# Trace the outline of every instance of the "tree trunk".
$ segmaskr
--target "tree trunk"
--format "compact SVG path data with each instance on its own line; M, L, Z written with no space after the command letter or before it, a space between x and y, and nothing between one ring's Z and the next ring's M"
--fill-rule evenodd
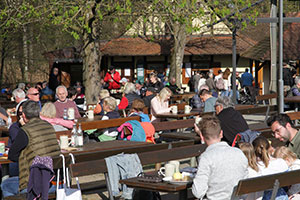
M86 19L86 23L89 27L91 31L90 32L86 31L83 34L83 39L84 45L82 54L83 60L83 81L85 88L85 95L87 104L93 104L97 103L99 99L100 87L101 86L100 81L100 68L102 56L100 49L100 43L98 39L101 32L96 28L98 27L95 20L96 10L95 12L96 6L96 1L91 4L90 10L86 14L87 18Z
M171 79L173 77L177 78L176 79L176 85L179 87L181 87L181 76L183 60L184 55L184 51L186 43L186 36L185 25L180 24L178 23L174 23L173 28L173 33L174 31L173 38L173 47L171 50L171 59L170 68L169 79Z
M3 77L4 65L6 54L5 56L6 52L6 45L7 37L5 37L2 39L2 43L1 47L2 46L1 54L1 58L0 73L0 87L2 88L3 81Z
M23 29L23 59L24 59L23 63L24 71L23 79L26 83L28 80L28 68L29 64L28 59L28 43L27 45L28 37L28 31L26 26L24 26Z

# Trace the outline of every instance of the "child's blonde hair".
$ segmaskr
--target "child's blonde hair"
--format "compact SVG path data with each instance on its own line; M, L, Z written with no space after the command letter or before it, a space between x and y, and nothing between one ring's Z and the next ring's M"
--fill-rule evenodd
M285 160L286 160L290 159L295 160L297 159L297 155L293 152L287 147L283 146L279 147L277 147L275 151L273 156L276 158L281 158Z
M239 147L242 151L248 160L248 165L254 170L258 172L259 170L256 160L257 160L254 149L252 145L252 144L244 142L245 143L239 143Z

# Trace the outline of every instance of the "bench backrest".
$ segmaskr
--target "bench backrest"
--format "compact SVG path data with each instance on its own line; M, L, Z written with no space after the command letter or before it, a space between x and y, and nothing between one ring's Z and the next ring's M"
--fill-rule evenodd
M76 163L85 162L93 160L98 160L121 153L140 153L145 152L156 151L166 149L170 149L175 148L192 145L194 144L194 140L186 140L184 141L179 141L167 143L154 144L150 144L145 146L138 147L140 146L135 147L125 148L116 148L113 150L109 150L101 151L101 153L97 152L82 153L82 154L78 153L74 154L76 162ZM54 167L55 169L63 167L62 166L62 161L60 156L55 156L57 157L53 157L53 161ZM70 165L70 158L67 153L65 156L66 163Z
M256 96L256 101L261 101L270 100L274 98L277 98L277 93L271 93L273 94L268 94Z
M292 120L296 120L300 119L300 112L289 112L291 113L286 113L290 118Z
M268 110L269 108L269 112L274 111L278 110L277 109L277 105L272 105L270 106L257 106L250 108L242 109L238 109L238 111L242 114L251 114L262 113L266 113Z
M176 129L185 128L194 127L195 119L188 119L186 120L180 120L168 121L158 122L152 123L154 127L156 132L166 130L172 130Z
M138 153L139 158L143 166L144 165L145 165L157 163L164 162L172 160L176 160L180 159L193 157L198 156L206 149L206 145L199 144L201 145L193 145L175 148L171 149L167 149L155 151L146 152L142 153ZM70 165L71 174L74 178L75 177L90 175L100 173L106 173L107 171L106 164L104 159L100 159L102 160L95 160L73 164Z
M99 129L101 129L113 127L117 127L130 120L134 120L141 121L140 116L136 116L132 117L128 117L115 119L103 120L91 121L81 122L81 126L82 130Z
M295 184L300 183L300 170L295 170L293 171L280 173L264 176L240 180L238 184L235 188L233 192L231 200L232 199L237 199L233 197L235 197L254 192L262 191L270 189L272 189L274 186L275 181L278 180L279 184L278 186L281 187L289 186Z

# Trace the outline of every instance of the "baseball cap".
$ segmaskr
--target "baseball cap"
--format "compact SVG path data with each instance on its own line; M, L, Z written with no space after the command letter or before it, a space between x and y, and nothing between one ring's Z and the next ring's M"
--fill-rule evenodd
M120 83L124 83L128 82L128 79L124 77L120 80Z

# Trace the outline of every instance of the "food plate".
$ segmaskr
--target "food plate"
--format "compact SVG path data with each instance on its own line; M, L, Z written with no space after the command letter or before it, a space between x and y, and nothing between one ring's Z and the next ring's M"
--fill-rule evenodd
M172 179L174 178L170 177L164 177L163 180L164 182L168 182L168 183L180 185L181 184L185 184L190 182L193 180L181 181L177 181Z

